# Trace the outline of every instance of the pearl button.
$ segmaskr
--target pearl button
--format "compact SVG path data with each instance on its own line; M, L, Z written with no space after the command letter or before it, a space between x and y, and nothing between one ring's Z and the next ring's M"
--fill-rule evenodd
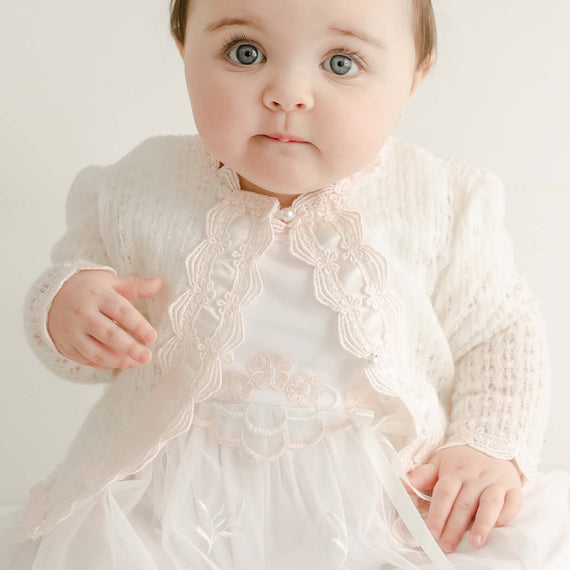
M367 362L372 365L378 364L379 360L379 356L376 354L372 354L367 357Z
M281 219L285 222L289 222L295 217L295 213L292 208L287 207L281 210Z

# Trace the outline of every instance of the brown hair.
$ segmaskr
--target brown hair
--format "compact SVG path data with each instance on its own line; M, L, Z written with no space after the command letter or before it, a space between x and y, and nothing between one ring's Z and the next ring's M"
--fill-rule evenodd
M437 49L437 29L431 0L413 0L414 9L413 12L413 24L415 40L417 69L421 69L427 66L435 60ZM170 22L171 34L180 44L184 45L186 32L186 24L188 16L188 8L191 0L171 0L170 9Z

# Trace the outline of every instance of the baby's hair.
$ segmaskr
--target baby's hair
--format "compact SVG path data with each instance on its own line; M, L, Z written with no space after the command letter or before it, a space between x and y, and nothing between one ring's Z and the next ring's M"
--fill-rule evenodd
M412 0L414 8L413 21L413 26L415 39L416 57L416 63L417 69L421 69L427 66L435 60L437 49L437 31L435 18L431 0ZM188 8L191 0L171 0L170 9L170 24L172 36L183 46L185 42L186 28L186 24L188 16Z

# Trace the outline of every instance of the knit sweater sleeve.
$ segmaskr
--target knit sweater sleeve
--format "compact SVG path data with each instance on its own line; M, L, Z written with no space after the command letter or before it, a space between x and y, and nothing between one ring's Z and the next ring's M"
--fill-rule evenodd
M468 185L468 191L459 198L448 250L436 285L433 304L453 354L455 369L455 384L451 405L451 417L443 447L466 444L493 457L509 460L514 459L529 484L534 480L547 419L549 394L550 364L544 324L540 314L538 300L531 292L527 282L515 270L511 241L503 225L505 206L504 188L498 178L488 171L479 171Z
M52 265L41 274L29 290L24 303L24 328L30 345L33 351L43 364L53 373L67 380L86 383L108 382L114 379L117 370L99 369L80 364L63 356L57 350L47 330L47 318L54 298L65 282L78 272L84 270L105 270L117 273L109 264L99 226L97 183L100 167L90 166L80 171L72 185L66 201L66 232L53 248L51 254Z

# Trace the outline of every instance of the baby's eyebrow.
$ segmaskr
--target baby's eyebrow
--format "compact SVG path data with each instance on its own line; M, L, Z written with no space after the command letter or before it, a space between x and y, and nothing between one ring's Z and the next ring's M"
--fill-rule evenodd
M387 50L386 45L378 39L370 36L361 31L357 30L352 30L335 27L328 27L328 31L334 32L340 35L356 38L361 40L369 44L378 49L383 50Z
M257 19L253 18L248 19L242 18L223 18L219 20L208 25L204 30L205 31L213 32L228 26L234 26L239 25L252 27L258 29L262 29L262 25Z

